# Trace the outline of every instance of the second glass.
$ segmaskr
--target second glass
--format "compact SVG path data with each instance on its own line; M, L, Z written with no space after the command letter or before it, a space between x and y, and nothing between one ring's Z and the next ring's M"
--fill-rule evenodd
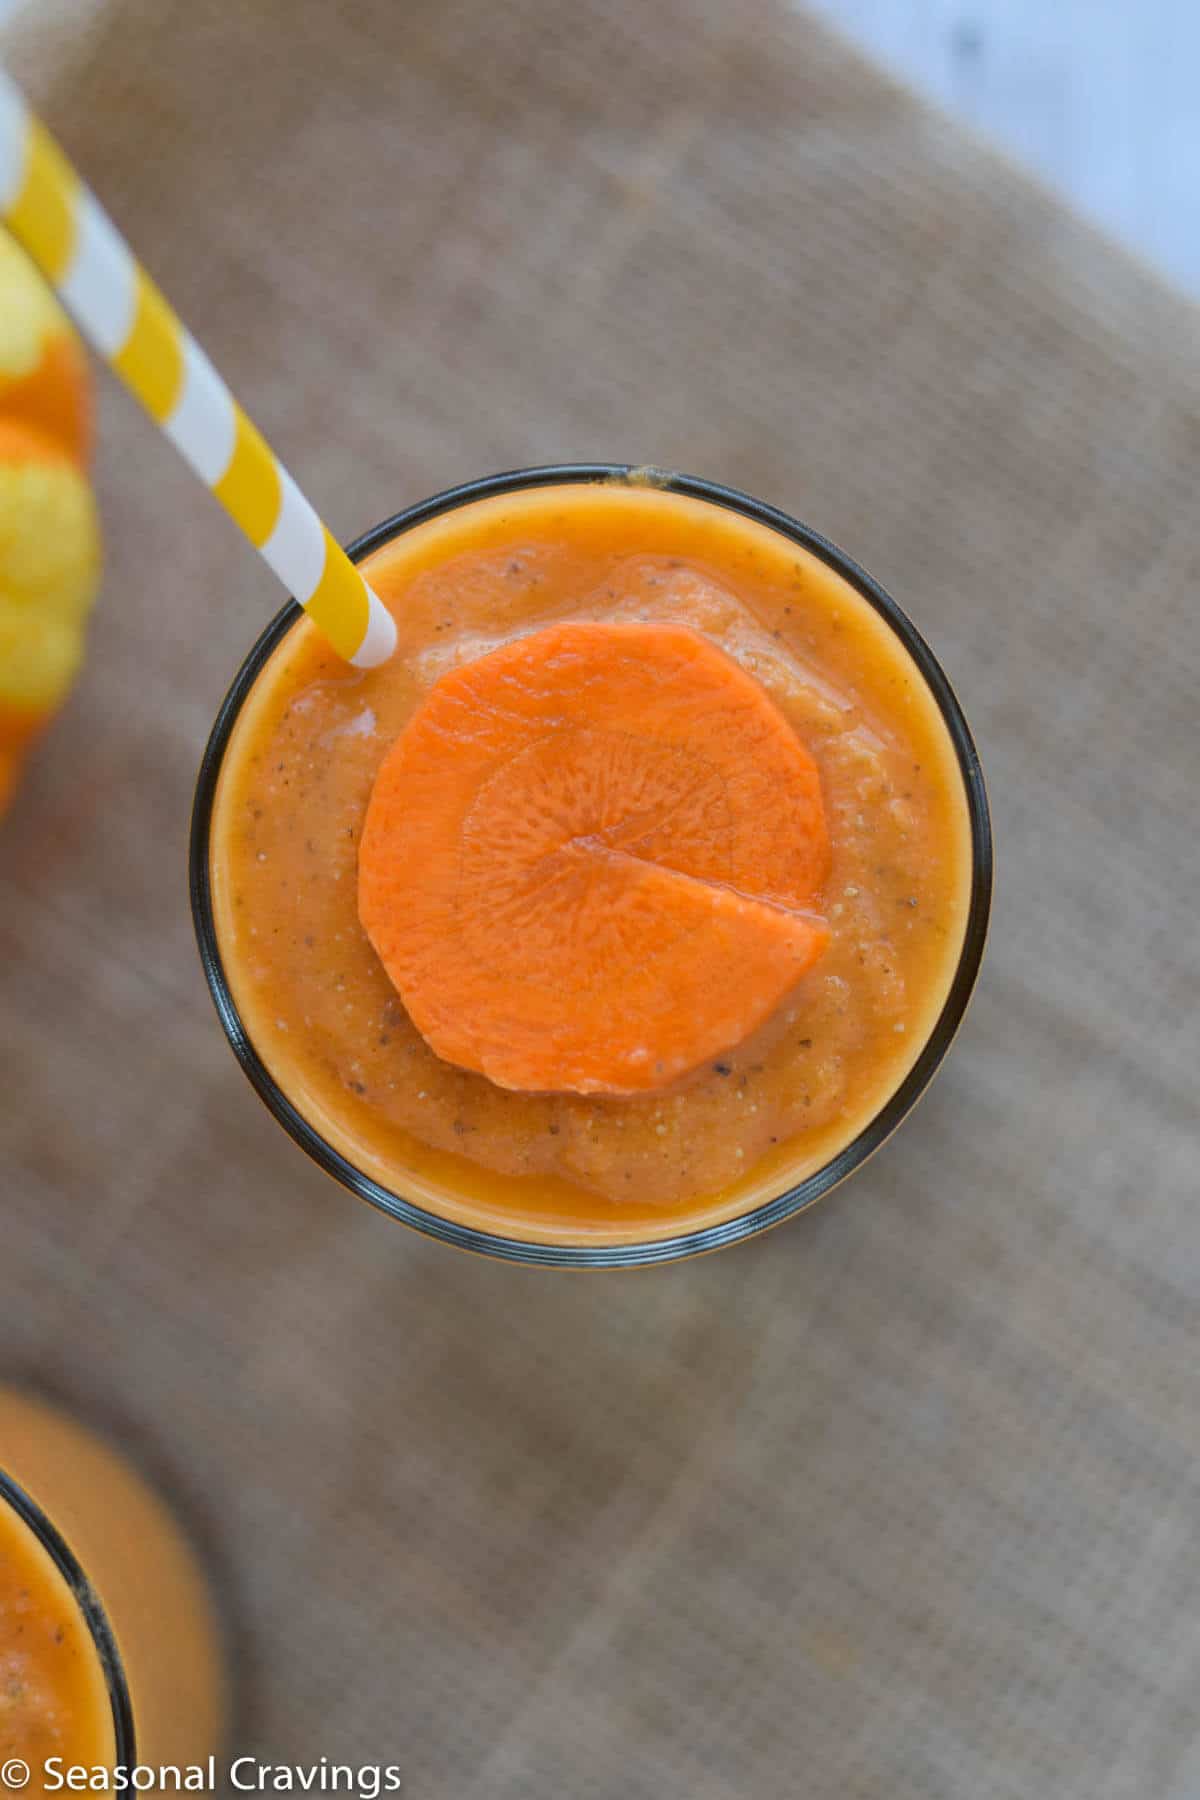
M58 1776L69 1766L108 1771L144 1766L203 1767L223 1746L228 1707L225 1647L210 1589L191 1542L157 1493L106 1441L46 1400L24 1389L0 1385L0 1660L8 1675L8 1704L0 1709L0 1761L14 1760L28 1769L27 1782L5 1778L35 1794L64 1787ZM45 1764L52 1756L60 1759L46 1777Z

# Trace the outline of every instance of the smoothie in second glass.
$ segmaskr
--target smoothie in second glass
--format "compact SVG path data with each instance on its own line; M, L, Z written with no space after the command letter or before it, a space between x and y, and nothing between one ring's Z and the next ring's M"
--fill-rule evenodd
M259 671L224 745L207 842L213 929L223 975L254 1054L309 1127L357 1172L440 1218L526 1245L661 1243L742 1216L829 1165L884 1111L971 986L986 907L985 814L946 711L895 623L815 549L726 504L635 479L525 486L453 507L399 532L363 565L398 625L399 649L389 666L365 673L340 665L305 619L293 623Z
M41 1772L49 1758L59 1756L65 1764L112 1768L117 1760L116 1728L103 1646L98 1645L79 1598L51 1552L0 1487L0 1765L9 1766L14 1758L31 1771L29 1787L36 1794L44 1788Z

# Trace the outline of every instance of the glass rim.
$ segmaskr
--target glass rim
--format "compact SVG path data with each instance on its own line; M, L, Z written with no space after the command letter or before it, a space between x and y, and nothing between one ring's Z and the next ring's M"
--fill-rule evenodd
M111 1708L114 1740L114 1767L132 1768L137 1762L132 1706L124 1670L113 1631L101 1602L84 1569L67 1542L44 1510L13 1477L0 1467L0 1503L6 1503L46 1551L65 1582L81 1614L100 1663Z
M199 767L191 824L189 867L191 905L200 958L213 1002L231 1048L251 1084L274 1118L321 1168L359 1198L426 1235L494 1258L532 1265L591 1268L632 1267L666 1263L723 1248L763 1232L815 1204L867 1161L894 1132L929 1085L957 1033L977 980L987 936L993 881L993 848L989 808L978 752L953 688L928 643L897 602L838 546L784 512L743 492L699 477L630 463L567 463L515 469L456 485L402 510L359 536L346 549L353 562L360 561L405 532L464 505L526 489L555 485L639 482L734 511L789 538L831 568L883 618L912 659L936 703L951 740L963 784L971 832L971 892L961 950L948 994L920 1053L900 1084L849 1143L816 1170L778 1195L728 1219L666 1237L618 1244L556 1243L506 1236L459 1222L410 1201L359 1170L305 1119L270 1073L250 1038L234 1002L218 946L209 867L210 830L221 764L239 714L266 662L303 613L294 599L285 604L248 652L220 706Z

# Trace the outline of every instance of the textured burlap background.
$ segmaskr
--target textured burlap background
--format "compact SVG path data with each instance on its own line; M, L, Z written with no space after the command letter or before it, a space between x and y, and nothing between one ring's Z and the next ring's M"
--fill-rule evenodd
M1200 682L1200 332L1196 313L978 147L769 0L353 4L152 0L108 7L94 43L33 78L56 128L336 528L347 536L441 484L518 462L611 455L679 465L751 488L844 542L892 587L941 651L977 730L994 798L1000 874L988 968L952 1062L887 1154L817 1212L740 1251L651 1275L575 1277L489 1265L421 1240L359 1206L310 1167L260 1109L222 1041L193 953L184 844L194 769L218 699L277 594L221 514L107 380L98 467L110 561L87 674L0 835L2 1368L33 1372L149 1449L200 1516L241 1618L244 1714L236 1747L280 1759L396 1760L412 1800L1031 1800L1193 1800L1200 1791L1197 1353L1197 693Z

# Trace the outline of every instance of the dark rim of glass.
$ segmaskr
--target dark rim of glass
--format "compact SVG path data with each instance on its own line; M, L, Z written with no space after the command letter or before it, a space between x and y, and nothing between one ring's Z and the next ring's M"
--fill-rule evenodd
M102 1606L78 1559L42 1509L13 1478L0 1469L0 1503L7 1503L42 1545L66 1582L87 1626L104 1674L112 1715L116 1767L130 1768L137 1764L132 1709L124 1672L111 1628Z
M425 1234L469 1250L520 1263L562 1267L627 1267L662 1263L724 1247L768 1229L816 1202L866 1161L895 1130L926 1088L954 1037L974 988L986 939L992 889L993 857L989 811L980 763L967 723L949 682L929 646L895 601L863 570L831 542L779 510L736 490L695 477L628 464L586 463L513 470L453 487L401 512L362 535L347 550L358 562L402 533L468 503L541 486L636 481L733 510L791 539L832 568L883 617L907 650L935 698L953 742L966 793L972 836L972 888L964 941L951 989L925 1046L899 1088L861 1132L827 1164L774 1199L726 1221L663 1239L615 1245L541 1243L489 1233L438 1215L390 1191L351 1164L306 1121L272 1077L251 1042L233 1000L217 942L209 873L210 827L222 759L239 712L266 661L302 613L291 600L264 631L242 665L217 715L200 767L192 818L190 849L191 904L201 960L218 1016L244 1073L275 1118L316 1163L358 1197Z

